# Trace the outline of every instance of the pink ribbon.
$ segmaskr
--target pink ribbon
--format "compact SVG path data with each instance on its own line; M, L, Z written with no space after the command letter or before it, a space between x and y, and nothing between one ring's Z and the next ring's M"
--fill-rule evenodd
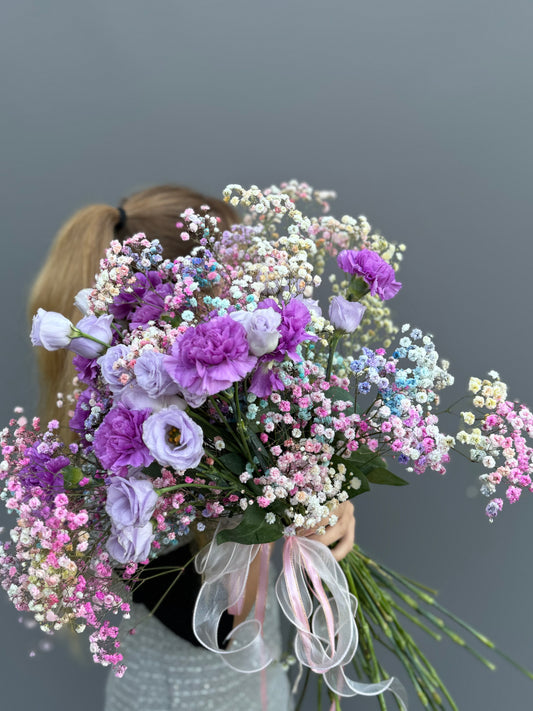
M389 691L395 694L402 709L406 711L407 707L405 691L400 683L393 678L377 683L367 684L354 681L347 677L344 668L353 658L358 648L358 632L355 620L357 601L349 590L345 575L328 547L320 542L303 537L293 536L285 539L283 554L283 568L276 585L277 598L284 613L296 628L295 653L301 664L322 675L328 687L337 695L349 697L357 695L372 696ZM316 607L310 592L318 603Z

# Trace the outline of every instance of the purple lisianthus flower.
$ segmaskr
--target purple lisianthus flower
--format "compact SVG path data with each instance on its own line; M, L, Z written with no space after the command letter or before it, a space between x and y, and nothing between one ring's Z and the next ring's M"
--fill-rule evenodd
M118 529L128 526L143 526L149 522L152 516L158 497L150 478L143 476L131 476L127 478L115 476L107 480L107 498L105 507L114 527Z
M268 298L258 304L258 309L272 308L276 311L281 314L281 323L279 329L281 336L278 346L268 357L272 358L282 362L287 354L292 360L299 361L301 358L296 349L299 344L306 340L317 340L316 334L306 332L306 326L310 323L311 317L310 312L306 304L300 299L294 298L281 308L274 299Z
M102 377L114 394L120 393L128 383L121 383L121 375L130 373L124 366L119 364L119 361L125 359L129 352L128 347L122 344L118 344L109 348L104 354L98 358L97 362L100 368Z
M164 366L165 354L154 351L146 351L137 358L134 368L137 384L141 388L152 398L157 398L161 396L175 394L179 392L179 387L175 381L173 381Z
M39 308L37 313L33 318L30 339L34 346L41 346L50 351L56 350L64 348L68 348L71 343L72 338L75 334L74 327L70 320L61 314Z
M86 358L95 358L102 354L102 353L111 342L112 338L111 322L113 321L113 316L107 315L98 317L91 315L83 318L77 323L75 328L82 333L97 339L102 343L81 336L73 338L69 346L70 350Z
M144 422L150 414L150 410L146 409L140 410L130 410L120 403L109 411L95 433L93 442L95 453L102 465L107 469L120 474L124 467L133 466L146 466L153 461L153 457L144 443L142 436L142 428Z
M353 301L349 301L339 294L331 300L329 311L329 318L334 327L349 333L355 331L360 324L364 314L366 307L359 302Z
M278 329L281 322L281 314L271 307L267 307L250 312L245 310L235 311L230 314L231 318L244 326L247 334L247 338L250 350L253 355L260 357L275 350L278 345L281 335Z
M125 564L129 562L141 562L147 559L150 552L151 546L154 536L152 524L149 522L143 526L127 526L120 528L112 527L112 532L106 543L106 547L111 557L120 563Z
M285 388L284 384L280 377L277 369L274 364L274 360L269 363L260 364L258 368L254 372L249 389L250 392L261 398L265 398L269 397L273 390L282 392Z
M395 296L401 287L401 283L396 281L394 269L376 252L368 249L358 250L344 250L340 252L337 258L337 262L340 268L347 273L364 279L370 289L372 295L377 295L383 300L387 300Z
M171 352L165 359L165 366L172 379L185 390L197 395L213 395L230 387L233 383L241 380L252 370L257 361L257 357L249 353L249 348L244 327L229 316L220 316L194 327L190 327L174 342Z
M153 414L143 424L143 439L151 454L162 466L169 466L179 471L197 467L204 453L203 444L203 430L184 411L175 406L172 406Z

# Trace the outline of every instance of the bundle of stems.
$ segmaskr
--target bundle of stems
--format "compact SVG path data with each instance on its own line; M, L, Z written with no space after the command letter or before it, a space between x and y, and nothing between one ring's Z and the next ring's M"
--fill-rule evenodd
M495 664L473 648L469 642L474 642L500 656L532 680L533 674L498 649L492 641L438 603L435 591L376 562L355 545L352 551L341 563L351 591L359 601L356 616L359 633L359 649L353 662L358 678L365 677L373 683L389 678L374 649L376 641L390 651L401 662L414 689L424 708L436 711L458 710L457 706L436 670L403 624L406 619L436 640L447 638L470 653L491 670L496 669ZM387 704L394 699L395 707L400 705L392 695L382 694L376 698L382 711L387 711ZM466 639L449 626L450 621L460 628ZM337 709L340 700L335 698Z

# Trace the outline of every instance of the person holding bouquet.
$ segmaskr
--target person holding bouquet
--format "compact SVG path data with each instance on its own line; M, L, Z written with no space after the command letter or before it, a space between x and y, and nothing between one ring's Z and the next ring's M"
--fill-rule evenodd
M142 706L155 711L168 711L177 707L242 710L291 709L292 705L286 662L282 657L282 643L278 608L273 602L273 577L270 573L269 595L263 625L263 634L270 648L276 650L277 658L264 671L245 675L224 665L218 656L203 648L194 634L192 622L194 604L201 586L201 577L188 562L198 549L208 543L213 532L191 528L190 532L165 547L142 570L133 589L131 618L122 623L125 640L122 650L128 670L123 680L110 674L107 686L105 711L120 711ZM191 242L179 240L176 225L185 209L199 210L207 204L223 232L239 222L239 215L225 202L175 185L162 185L138 192L123 200L119 208L103 205L91 205L76 212L60 230L31 291L29 310L33 316L39 309L63 314L75 323L85 307L79 294L81 287L90 290L106 249L113 240L123 241L139 232L162 243L162 257L173 259L188 252ZM58 420L65 442L72 438L68 398L76 376L92 363L81 354L75 354L75 370L69 351L38 348L37 353L41 386L41 413L43 422ZM337 522L331 526L326 519L304 533L312 540L317 539L331 547L335 558L340 561L352 550L355 530L354 508L349 500L336 507ZM258 555L250 567L243 603L234 614L224 613L218 630L218 644L225 648L225 636L250 616L255 605L260 575L260 560ZM320 536L314 532L319 528L325 528Z

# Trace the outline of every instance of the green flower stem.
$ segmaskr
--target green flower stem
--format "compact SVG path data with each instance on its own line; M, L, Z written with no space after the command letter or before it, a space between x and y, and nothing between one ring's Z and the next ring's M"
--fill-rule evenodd
M232 487L228 487L221 485L215 485L213 486L193 483L186 483L180 484L173 486L166 487L159 489L155 489L155 491L160 497L160 495L174 491L178 491L184 488L207 489L212 491L214 489L227 489L232 490Z
M394 608L408 619L414 624L420 628L430 636L437 641L442 641L442 636L432 630L426 625L419 620L413 615L393 601L391 603Z
M412 639L400 625L394 611L394 602L387 592L380 590L378 582L374 579L367 565L355 555L348 555L350 561L344 566L347 571L347 578L350 588L359 597L360 605L358 613L360 618L364 618L362 611L368 607L375 613L371 615L377 625L384 629L383 620L379 620L379 615L385 613L391 618L392 623L387 625L388 629L387 637L391 640L392 647L391 651L402 661L419 697L426 708L435 709L443 709L442 702L438 689L449 700L451 708L455 709L454 703L435 671L420 651ZM371 654L375 657L373 647L367 637L365 626L361 625L361 635L362 647L366 654L371 650ZM373 682L375 678L376 665L369 670L368 676ZM354 566L354 572L361 587L356 585L349 565ZM383 710L383 704L380 699L380 704ZM379 605L375 604L377 598Z
M333 335L332 339L330 343L330 348L327 365L325 380L329 381L333 364L333 361L336 350L337 345L341 338L344 334L341 332L335 331Z
M305 695L310 677L311 669L307 666L303 687L297 704L294 711L300 711Z
M236 418L237 426L237 430L246 455L249 461L252 462L253 458L249 447L246 435L246 427L244 421L243 423L240 407L238 387L238 383L234 383L234 393L232 403Z
M109 344L102 341L94 337L89 334L83 332L75 327L72 327L72 333L76 334L71 337L73 338L77 338L81 337L86 338L101 345L105 348L105 352L109 348Z

